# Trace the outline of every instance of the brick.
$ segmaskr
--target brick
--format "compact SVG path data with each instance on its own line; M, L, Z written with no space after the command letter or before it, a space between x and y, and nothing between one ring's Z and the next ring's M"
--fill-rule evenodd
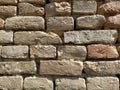
M46 45L51 44L61 44L62 42L61 38L56 34L52 33L47 33L39 31L27 31L29 32L24 31L22 32L15 32L14 37L14 43L17 44L34 45L32 44L42 44Z
M81 44L86 44L97 43L110 44L114 44L116 41L118 34L116 30L97 30L93 31L89 30L84 30L82 31L73 31L65 32L64 35L64 42L66 43Z
M58 59L64 59L73 60L71 59L76 60L85 60L87 55L87 51L85 46L70 46L66 45L68 46L59 46L58 49Z
M13 74L11 75L16 74L30 74L28 75L32 74L36 74L36 65L34 61L25 61L27 62L22 61L18 62L14 61L15 62L0 62L0 74Z
M86 86L85 81L83 78L58 78L55 80L56 84L56 90L86 90Z
M83 28L84 29L96 29L100 28L104 25L106 20L104 16L102 15L89 15L91 16L86 16L78 17L76 23L76 28L79 29Z
M103 76L104 75L116 75L120 74L120 61L118 60L114 60L116 61L86 61L84 64L85 73L91 75Z
M16 5L17 4L17 0L0 0L0 5Z
M45 0L19 0L20 3L29 3L39 5L45 5Z
M51 79L43 77L27 77L26 79L25 77L24 84L24 90L34 90L32 89L37 90L53 90L53 83Z
M109 2L105 4L102 4L102 5L98 7L98 13L104 15L111 15L120 14L120 9L119 5L120 7L120 2L115 0L114 2Z
M42 7L37 7L29 3L20 3L18 4L19 10L19 15L28 16L43 16L44 14L44 8Z
M4 18L5 16L5 18L9 17L16 16L17 12L17 7L15 6L0 6L0 17Z
M17 16L15 17L7 18L5 21L5 28L11 30L44 30L45 26L44 25L44 19L42 17L36 16Z
M0 43L3 44L12 43L13 41L13 31L8 31L10 30L4 31L6 30L0 30Z
M87 80L87 90L119 90L119 79L116 77L88 77Z
M58 76L56 75L63 76L81 76L83 68L83 63L80 61L54 61L50 60L52 61L40 61L40 75L51 75Z
M73 30L74 28L74 19L71 17L49 17L47 20L47 30L64 30L68 31L69 30Z
M23 88L23 80L22 76L1 76L0 79L0 89L3 90L22 90Z
M0 20L0 29L4 29L4 21L1 17Z
M55 16L70 16L71 14L71 7L70 3L66 2L62 2L58 3L59 2L55 2L47 4L46 4L45 8L46 12L46 17Z
M2 58L6 58L15 59L27 59L28 57L28 46L17 46L13 45L15 46L3 46L2 49Z
M71 0L50 0L50 2L64 2L69 1Z
M94 45L89 45L87 46L88 54L88 58L91 59L114 59L119 57L119 55L115 46L106 45L98 44L92 44Z
M119 14L115 16L112 16L108 17L107 21L106 22L105 27L111 28L115 28L120 29L120 15Z
M95 14L97 10L97 2L93 0L94 1L80 0L73 0L73 14L77 15L82 14Z
M41 58L43 59L46 58L44 59L49 58L47 59L52 58L56 58L56 47L55 47L51 45L33 45L31 46L30 47L30 57L33 58Z

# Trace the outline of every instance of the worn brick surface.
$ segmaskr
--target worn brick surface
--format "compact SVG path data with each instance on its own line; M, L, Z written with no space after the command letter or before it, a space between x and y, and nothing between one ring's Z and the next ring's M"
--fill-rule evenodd
M32 4L41 5L45 5L45 0L19 0L19 2L32 3Z
M5 21L5 28L11 30L44 30L45 26L44 23L44 19L42 17L36 16L17 16L15 17L7 18Z
M55 47L51 45L33 45L35 46L30 46L30 57L33 58L42 58L42 59L46 58L50 59L48 58L56 58L56 47Z
M17 2L19 1L15 0L0 0L0 5L17 5Z
M4 29L4 21L1 17L0 20L0 29Z
M62 2L69 1L71 0L50 0L50 2Z
M40 75L52 75L57 76L55 75L66 76L81 76L83 68L83 63L80 61L76 62L78 61L40 61Z
M53 83L51 79L43 77L26 77L24 81L24 90L34 90L32 89L37 90L53 90Z
M73 59L74 60L85 60L87 55L87 51L85 46L70 46L66 45L68 46L59 46L58 49L58 59L65 59L69 60Z
M3 90L22 90L23 88L23 80L22 76L1 76L0 79L0 89Z
M87 90L119 90L119 79L116 77L88 77L87 80Z

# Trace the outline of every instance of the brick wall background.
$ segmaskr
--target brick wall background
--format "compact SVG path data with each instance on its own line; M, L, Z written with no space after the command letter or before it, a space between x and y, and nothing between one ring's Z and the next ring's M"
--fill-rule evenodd
M120 60L120 31L120 0L18 0L0 0L0 90L119 90Z

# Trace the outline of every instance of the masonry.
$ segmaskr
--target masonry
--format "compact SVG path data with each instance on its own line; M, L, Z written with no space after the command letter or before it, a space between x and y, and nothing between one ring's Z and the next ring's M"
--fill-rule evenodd
M0 0L0 90L119 90L120 82L119 84L120 74L120 13L120 0Z

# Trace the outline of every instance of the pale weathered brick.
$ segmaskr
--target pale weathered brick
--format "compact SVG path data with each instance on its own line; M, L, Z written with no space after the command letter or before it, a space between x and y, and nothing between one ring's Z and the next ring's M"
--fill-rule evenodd
M42 17L36 16L17 16L15 17L7 18L5 21L5 28L9 30L44 30L45 26L44 23L44 19Z
M0 17L4 18L5 16L5 18L8 17L16 16L17 12L17 7L15 6L0 6Z
M32 31L30 31L26 32L28 31L25 31L21 32L15 32L14 37L14 43L17 44L34 45L32 44L61 44L62 42L62 41L58 35L54 33L47 33L39 31L34 31L36 32Z
M87 46L88 54L88 58L91 59L113 59L114 57L114 59L119 57L119 55L115 46L106 45L98 44L92 44L94 45L89 45Z
M34 90L32 89L37 90L53 90L53 83L51 79L43 77L26 77L24 81L24 90Z
M33 58L43 58L41 59L48 58L56 58L56 47L55 47L51 45L33 45L31 46L30 47L30 57Z
M87 51L85 46L59 46L58 49L58 59L62 59L73 60L85 60L87 55Z
M88 77L87 80L87 90L119 90L119 79L116 77Z
M1 44L12 43L13 41L13 31L8 31L10 30L4 31L6 30L0 30L0 42Z
M42 7L37 7L29 3L20 3L18 4L19 10L19 15L28 16L43 16L44 14L44 8Z
M46 0L19 0L20 3L28 3L40 5L45 5Z
M0 0L0 5L17 5L18 0Z
M78 15L79 14L95 14L97 10L97 2L94 0L93 1L89 0L73 0L73 14L77 15L76 14Z
M15 62L0 62L0 74L36 74L36 65L34 61L28 61L24 62L24 61L17 62L13 61Z
M2 49L2 56L1 54L2 58L6 58L17 59L27 59L28 57L28 46L3 46Z
M108 75L116 75L120 74L120 60L116 60L114 61L87 61L84 63L85 73L89 75L95 75L99 76Z
M79 29L83 28L84 29L95 29L100 28L104 25L106 20L104 16L102 15L89 15L91 16L86 16L78 17L76 21L76 28Z
M23 80L22 76L1 76L0 79L0 89L3 90L22 90L23 88Z
M112 16L108 17L108 18L106 22L105 27L112 28L113 28L117 29L115 28L120 29L120 14L119 14L115 16Z
M4 20L0 18L0 29L4 29Z
M97 30L93 31L89 30L85 30L81 31L73 31L65 32L64 35L64 42L67 43L81 44L85 44L98 43L110 44L114 44L115 43L118 36L118 32L115 30Z
M49 17L47 20L47 30L64 30L68 31L69 30L73 30L74 28L74 19L71 17Z
M58 78L55 80L56 84L56 90L86 90L86 86L85 81L83 78Z
M120 1L114 1L116 2L111 2L104 4L103 3L100 7L99 5L98 12L100 14L107 15L111 15L120 14ZM110 1L111 0L109 0L109 1Z
M71 0L50 0L50 2L64 2L69 1Z
M66 2L62 2L58 3L57 2L53 2L53 3L46 4L45 8L46 12L46 17L55 16L70 16L71 14L71 7L70 3Z
M40 75L52 75L57 76L55 75L64 76L80 76L82 74L83 66L83 62L79 61L56 61L50 60L52 61L40 61Z

